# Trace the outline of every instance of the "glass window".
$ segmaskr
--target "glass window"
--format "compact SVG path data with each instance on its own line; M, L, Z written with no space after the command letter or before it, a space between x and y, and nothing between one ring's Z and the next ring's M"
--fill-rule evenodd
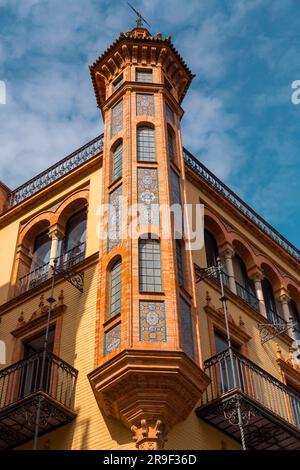
M217 259L219 255L218 248L218 246L215 238L209 231L205 229L204 232L204 238L206 254L207 264L208 267L217 266Z
M174 124L175 124L175 117L174 113L168 104L166 103L165 107L166 111L166 115L169 120Z
M267 314L267 318L274 323L278 323L280 317L278 316L275 298L274 295L273 288L270 282L266 277L262 281L262 287L265 304Z
M141 82L150 82L150 84L153 80L152 75L152 70L136 70L136 81Z
M85 243L86 237L86 230L87 216L86 209L84 209L71 216L67 224L66 229L64 248L65 253Z
M113 84L113 87L115 91L121 87L121 86L124 82L124 79L122 74Z
M33 252L32 269L35 269L49 263L50 259L51 245L51 240L48 234L48 232L44 232L36 237L35 240Z
M181 205L182 204L181 191L180 178L177 174L177 173L172 170L171 171L171 182L172 196L172 200L173 204L177 204Z
M189 355L194 358L195 357L194 342L194 335L193 330L192 317L191 306L181 297L180 304L180 321L181 327L182 347L185 352Z
M175 155L175 137L174 133L172 129L168 127L167 131L168 143L168 147L169 159L172 160L174 159Z
M120 313L121 309L121 283L122 285L121 278L121 260L119 259L113 266L110 272L110 305L109 312L110 318L114 316L119 313Z
M123 146L122 142L114 148L113 155L113 181L122 176L122 172L123 154Z
M182 243L180 240L176 240L176 260L177 264L178 280L179 285L182 286L184 285L184 271L183 258L183 254L182 249L183 251Z
M140 161L156 161L155 142L155 136L154 132L155 132L153 128L148 126L137 127L137 159Z
M161 260L160 242L158 240L146 239L141 239L139 242L139 283L141 291L156 292L161 292L162 290Z

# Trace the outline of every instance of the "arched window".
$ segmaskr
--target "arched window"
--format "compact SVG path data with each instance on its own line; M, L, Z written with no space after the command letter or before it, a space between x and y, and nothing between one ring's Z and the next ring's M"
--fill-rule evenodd
M258 302L256 297L255 290L253 282L249 279L246 266L242 258L238 255L234 255L232 259L237 292L238 296L245 300L249 304L258 310Z
M137 128L137 159L140 161L156 161L155 140L155 132L153 127L147 126L142 126Z
M46 264L49 263L50 259L51 245L51 240L49 236L48 232L43 232L36 237L34 242L32 262L32 270L34 270L41 267Z
M161 292L162 290L161 260L161 255L160 244L159 240L153 239L140 239L139 244L139 286L141 291L154 292Z
M120 177L122 176L123 156L123 144L124 143L120 142L115 147L112 155L113 163L112 180L114 181Z
M296 340L300 340L300 317L298 308L296 303L292 298L289 302L289 309L291 317L293 322L297 323L297 324L294 329L294 336Z
M111 268L110 272L109 283L110 283L109 290L109 317L111 318L121 312L121 295L122 281L121 270L122 264L121 259L118 259Z
M266 277L262 281L262 287L265 305L266 308L267 318L274 323L278 323L281 319L282 320L278 314L277 309L273 288L270 282Z
M172 160L173 160L176 154L175 133L174 135L174 133L170 126L168 126L167 130L168 148L169 159Z
M63 241L63 245L62 249L63 253L63 257L62 258L64 263L75 264L79 262L84 259L85 249L86 234L87 214L86 207L70 217L68 221L66 226L65 237Z
M204 235L205 249L206 253L207 265L208 267L217 266L217 259L219 255L218 246L215 237L209 231L205 229L204 231Z

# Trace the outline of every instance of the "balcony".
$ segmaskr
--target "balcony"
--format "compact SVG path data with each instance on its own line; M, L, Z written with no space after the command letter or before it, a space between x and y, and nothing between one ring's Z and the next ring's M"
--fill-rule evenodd
M18 295L23 293L40 285L44 283L51 277L52 273L50 269L50 261L32 271L18 280L17 291ZM82 261L85 257L85 246L86 246L85 242L76 246L67 252L60 256L56 258L57 261L56 266L59 271L66 271L70 269Z
M211 381L202 398L200 407L196 411L197 415L205 421L240 442L240 432L237 419L237 404L240 405L244 428L246 445L247 449L261 450L300 449L300 397L291 389L236 351L232 351L232 361L229 348L223 352L211 358L204 363L204 369Z
M46 353L45 361L43 361L43 352L35 354L0 371L0 449L10 449L32 440L34 436L37 405L41 399L41 407L39 435L49 432L58 427L66 424L73 420L76 415L73 409L73 404L78 371L55 355L51 353Z

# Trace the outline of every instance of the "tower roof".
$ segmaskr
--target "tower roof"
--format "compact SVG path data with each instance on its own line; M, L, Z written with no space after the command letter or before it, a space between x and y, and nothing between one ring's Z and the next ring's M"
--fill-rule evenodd
M170 36L163 38L161 33L157 33L154 37L145 27L137 27L132 30L125 33L120 33L119 37L115 40L99 58L89 67L97 101L99 108L105 100L105 81L112 77L116 74L118 69L122 69L123 66L134 58L137 59L141 58L141 62L146 64L153 65L160 64L164 69L168 70L172 69L172 75L177 77L179 84L179 96L181 103L194 76L182 57L172 43ZM103 81L102 90L101 94L101 84L97 86L96 79L97 73L99 82Z

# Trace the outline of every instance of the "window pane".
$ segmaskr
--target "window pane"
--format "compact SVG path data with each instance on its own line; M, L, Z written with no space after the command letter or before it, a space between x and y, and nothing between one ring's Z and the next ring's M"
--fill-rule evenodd
M139 245L139 275L140 291L162 292L161 262L160 242L157 240L140 240Z
M176 240L176 257L178 276L178 282L180 286L183 286L184 284L184 271L183 264L182 247L182 243L179 241L181 240Z
M140 161L156 161L155 148L155 137L154 130L152 127L145 126L137 128L137 159Z
M113 153L113 181L122 176L122 170L123 150L123 145L121 142L115 149Z
M167 135L168 133L168 151L170 160L174 159L175 153L175 142L174 135L172 130L168 128Z
M66 227L66 231L64 248L64 252L67 252L80 245L85 242L86 238L86 227L87 219L86 208L71 217L68 222Z
M182 347L184 351L192 357L195 358L194 343L194 339L192 319L191 307L185 300L181 298L180 307L181 332L182 342Z
M136 81L141 82L151 82L153 81L152 76L152 70L137 70L136 73Z
M35 269L42 266L50 261L51 241L49 237L48 232L40 234L36 237L34 246L33 255L32 269Z
M121 259L115 263L115 264L111 270L110 275L110 307L109 312L110 318L117 314L121 312Z
M219 256L217 243L215 237L207 230L205 230L204 233L205 249L206 253L207 265L208 267L217 266L217 260L218 256Z
M123 74L117 81L113 83L114 90L118 90L116 89L120 88L124 81Z
M181 193L180 183L180 179L176 172L175 173L172 169L171 173L171 177L172 195L172 201L174 204L178 204L180 205L182 204Z

